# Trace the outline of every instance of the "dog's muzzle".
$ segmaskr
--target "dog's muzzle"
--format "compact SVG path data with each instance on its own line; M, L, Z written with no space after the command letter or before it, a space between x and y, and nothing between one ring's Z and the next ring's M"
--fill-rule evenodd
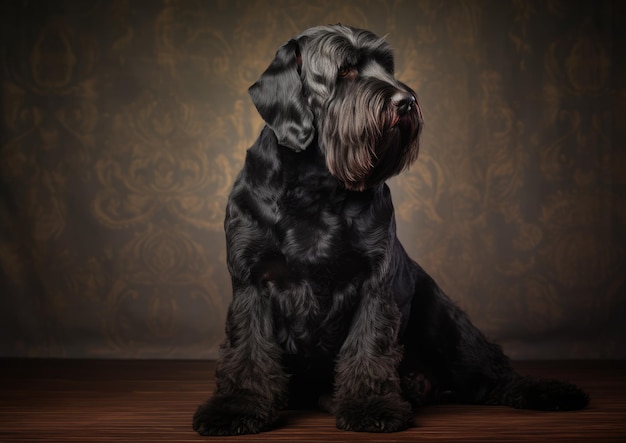
M411 94L398 93L392 98L391 103L393 107L391 112L392 118L389 127L390 129L396 128L402 118L407 116L413 111L414 111L417 104L416 98Z
M415 107L417 103L416 99L413 95L409 94L407 95L403 95L396 99L395 96L393 102L396 108L396 112L401 116L411 111Z

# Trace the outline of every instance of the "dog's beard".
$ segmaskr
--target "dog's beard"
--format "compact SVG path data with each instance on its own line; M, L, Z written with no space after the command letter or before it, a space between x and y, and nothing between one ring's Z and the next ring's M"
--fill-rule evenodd
M320 144L325 154L327 167L331 174L340 179L348 190L360 191L378 185L405 169L417 159L419 148L419 136L422 124L420 111L417 106L400 116L396 111L395 106L389 104L396 89L385 86L367 94L363 91L350 91L351 100L333 100L328 105L321 130Z

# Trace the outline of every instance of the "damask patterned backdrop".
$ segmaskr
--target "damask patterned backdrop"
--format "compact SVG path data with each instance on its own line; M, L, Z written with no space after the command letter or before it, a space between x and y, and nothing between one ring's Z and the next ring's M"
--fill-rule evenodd
M257 0L112 0L92 1L25 0L1 2L2 126L0 145L0 354L6 356L164 358L213 358L223 335L223 321L230 297L222 223L227 195L247 149L263 126L247 95L247 89L267 66L279 45L308 26L340 22L386 34L396 52L398 77L418 90L426 121L420 158L411 171L391 181L401 237L407 249L472 316L472 320L516 358L626 358L626 320L626 62L625 9L620 1L439 0L353 1Z

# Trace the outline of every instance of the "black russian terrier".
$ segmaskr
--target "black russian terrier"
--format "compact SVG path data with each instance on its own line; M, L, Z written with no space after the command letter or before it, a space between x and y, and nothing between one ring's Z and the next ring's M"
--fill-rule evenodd
M354 431L393 432L410 427L416 406L445 397L457 402L499 405L542 410L568 410L586 407L589 397L575 386L558 381L529 379L515 373L500 347L489 342L416 262L410 259L397 238L392 199L385 181L408 167L418 156L422 116L415 92L394 77L394 61L389 44L369 31L339 25L310 28L281 47L272 63L248 92L266 124L259 138L248 151L244 166L235 183L227 206L225 223L228 263L234 293L226 321L226 334L216 372L216 389L211 399L199 407L193 419L193 428L202 435L232 435L266 431L276 422L280 408L315 402L335 415L338 428Z

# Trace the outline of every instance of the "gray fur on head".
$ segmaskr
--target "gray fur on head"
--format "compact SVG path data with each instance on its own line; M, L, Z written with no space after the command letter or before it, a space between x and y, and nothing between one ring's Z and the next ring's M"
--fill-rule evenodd
M361 190L378 184L406 168L417 158L422 120L422 115L413 90L394 77L394 62L391 48L388 43L371 32L339 25L313 27L284 44L278 51L274 60L249 91L253 102L265 122L274 132L280 144L297 151L302 151L315 142L324 154L329 171L343 182L348 189Z

